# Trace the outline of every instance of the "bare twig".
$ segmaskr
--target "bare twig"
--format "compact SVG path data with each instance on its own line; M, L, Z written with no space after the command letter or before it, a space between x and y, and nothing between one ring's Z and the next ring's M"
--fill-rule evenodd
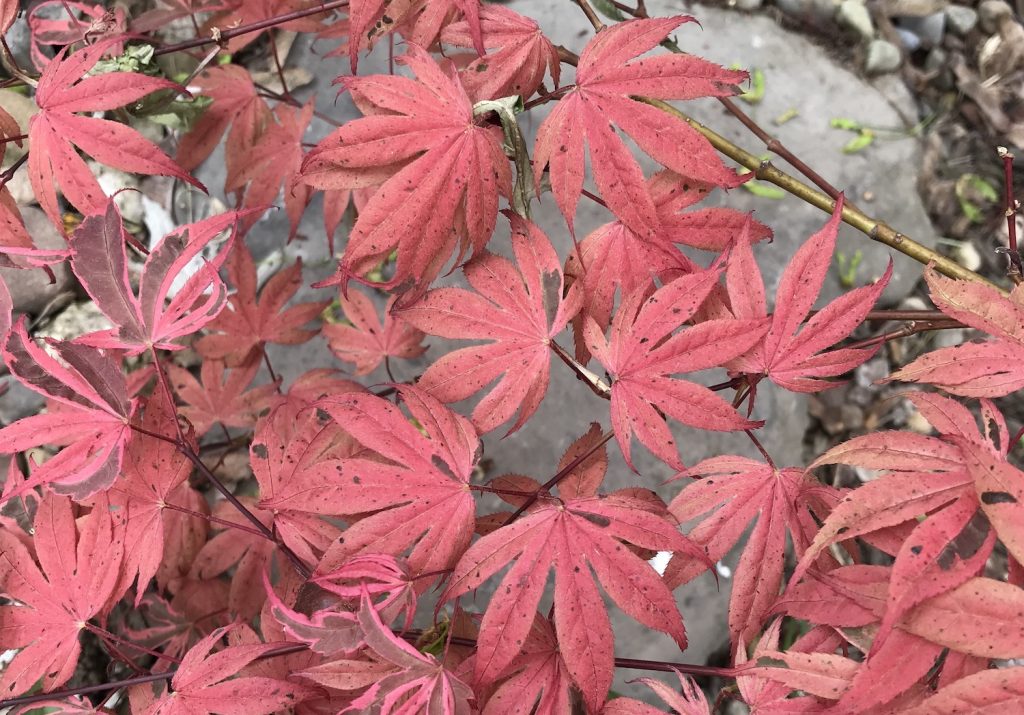
M1004 214L1007 221L1008 239L1008 256L1009 260L1008 275L1015 284L1020 284L1024 276L1024 270L1018 248L1016 230L1016 215L1020 204L1014 199L1013 178L1013 167L1014 155L1004 147L998 147L997 152L1003 163L1004 168L1005 200Z

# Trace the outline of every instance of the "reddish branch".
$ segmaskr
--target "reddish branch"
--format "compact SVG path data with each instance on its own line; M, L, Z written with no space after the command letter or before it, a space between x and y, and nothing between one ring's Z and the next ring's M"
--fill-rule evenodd
M1013 167L1014 155L1004 147L998 147L998 153L1003 162L1005 191L1005 207L1004 211L1007 222L1009 266L1008 275L1015 284L1019 284L1024 276L1024 270L1018 248L1016 230L1016 214L1019 206L1014 197L1013 180Z

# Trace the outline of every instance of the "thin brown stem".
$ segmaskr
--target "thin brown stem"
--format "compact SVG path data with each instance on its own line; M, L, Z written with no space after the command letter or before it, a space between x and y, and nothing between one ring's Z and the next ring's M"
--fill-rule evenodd
M278 101L284 102L296 108L302 108L304 104L291 95L285 95L259 83L254 83L254 85L261 94L271 99ZM340 121L336 118L318 111L314 110L312 115L332 125L338 127L342 126L344 122Z
M271 31L268 35L275 67L282 87L282 92L284 96L291 97L291 93L288 86L284 73L284 69L281 61L275 36Z
M162 502L161 505L165 508L176 511L220 525L226 528L230 528L245 532L258 537L265 538L274 541L263 532L242 524L219 518L167 502Z
M168 660L180 665L181 660L175 657L126 640L104 629L87 622L84 627L101 638L142 652L160 659Z
M1014 197L1013 178L1013 167L1014 155L1004 147L997 147L998 154L1002 160L1004 169L1005 199L1004 213L1007 222L1008 238L1008 252L1009 262L1008 275L1015 284L1020 284L1024 276L1024 269L1018 249L1016 229L1016 216L1019 206Z
M0 34L0 63L12 76L27 85L33 87L38 87L38 80L28 75L18 64L4 36Z
M28 152L26 152L13 164L1 173L0 174L0 189L2 189L8 182L12 180L18 169L26 163L28 159Z
M745 433L759 451L766 462L773 470L777 470L776 464L761 442L758 439L751 430L744 430Z
M716 149L741 165L753 171L756 178L774 184L800 199L828 213L835 209L835 200L775 167L768 161L764 161L667 103L657 99L639 98L639 100L687 122L710 141ZM917 242L883 222L847 205L842 210L842 220L872 239L904 254L923 264L933 263L937 271L949 277L970 281L988 286L1004 295L1009 293L977 273L962 266L951 259Z
M872 347L879 344L928 331L960 328L963 325L956 321L941 322L919 321L910 321L901 328L870 338L842 346L845 349L858 349Z
M582 454L572 460L530 495L502 525L507 526L513 522L540 498L542 494L549 491L576 468L588 459L606 444L614 435L614 430L609 430L602 435L601 439Z
M595 394L605 399L610 399L611 389L609 385L599 377L577 361L555 341L551 340L550 347L555 353L577 376L581 380L586 383Z
M200 458L185 437L179 421L175 418L175 423L178 434L176 445L180 453L184 455L210 484L244 517L259 531L275 543L280 551L304 579L308 579L313 571L230 491ZM168 380L156 349L152 347L152 354L159 382L173 414L177 417L177 410Z
M154 57L192 49L212 44L222 44L236 37L278 26L291 21L345 7L349 5L349 0L334 0L316 6L294 11L251 23L221 30L213 36L205 38L197 38L161 47L154 52Z
M271 379L275 385L278 394L282 394L281 379L277 374L274 369L269 356L267 352L265 343L261 343L260 347L264 363Z
M600 32L605 29L605 25L601 20L594 8L590 4L588 0L572 0L583 12L592 26L595 32Z

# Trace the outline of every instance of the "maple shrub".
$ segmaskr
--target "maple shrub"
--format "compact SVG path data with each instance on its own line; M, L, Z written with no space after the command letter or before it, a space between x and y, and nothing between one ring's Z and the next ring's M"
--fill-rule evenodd
M707 714L735 698L755 713L1024 713L1024 612L1024 476L1010 454L1018 440L992 400L1024 389L1024 288L1003 289L866 216L810 169L811 188L689 120L671 101L711 96L756 128L731 100L748 76L681 51L691 16L649 18L645 6L601 2L608 24L586 0L564 3L595 27L577 48L555 47L532 18L479 0L167 0L108 8L91 2L45 0L22 12L15 0L0 0L0 31L25 23L29 66L2 43L6 92L22 91L37 107L25 126L0 107L0 262L18 271L48 271L65 263L111 327L69 339L39 338L0 280L0 347L9 378L45 399L45 409L0 428L0 450L9 464L0 497L0 706L17 712L224 713L652 713ZM975 329L988 338L926 353L890 375L934 432L876 431L836 445L806 465L777 466L756 435L767 421L787 418L758 408L758 386L809 394L827 389L893 339L948 326ZM223 143L229 204L160 237L128 220L94 174L96 165L206 188L191 174ZM727 164L722 154L832 214L790 257L770 300L755 256L773 230L736 209L693 207L713 190L738 187L754 175ZM515 439L545 398L554 369L604 399L609 411L561 418L568 450L548 474L494 476L481 466L483 435ZM843 220L922 263L935 311L876 310L893 269L817 308ZM275 201L282 205L294 239L307 205L322 193L325 239L333 254L335 232L350 223L334 275L319 283L321 301L294 300L307 281L301 261L283 265L261 283L248 234ZM287 89L281 30L313 37L351 67L337 82L362 115L341 123L315 145L303 143L315 106ZM701 604L682 614L674 591L703 574L740 547L728 608L729 666L686 665L686 619L701 618ZM613 632L608 600L628 617L678 643L679 662L639 661ZM278 376L265 348L322 339L353 376L324 363L288 381ZM677 426L734 433L759 458L719 453L696 463L672 430ZM37 246L7 185L20 172L66 245ZM411 381L369 386L354 380L407 358L427 367ZM539 201L552 201L563 216L563 256L530 216ZM578 237L573 223L581 198L601 205L609 223ZM651 671L627 697L610 690L617 666ZM357 74L359 60L379 44L395 66L388 74ZM875 477L854 488L836 488L828 465L849 465ZM638 449L676 474L664 486L636 469ZM918 321L854 343L854 329L884 319ZM258 83L247 67L263 57L277 70L279 91ZM425 353L425 336L468 342L443 354ZM624 469L633 486L610 492L602 487L609 469ZM1021 279L1009 190L1010 278ZM545 109L532 146L519 130L522 117ZM646 175L625 138L663 168ZM170 55L192 74L168 76L158 59ZM691 676L724 686L710 701ZM225 482L225 462L245 476Z

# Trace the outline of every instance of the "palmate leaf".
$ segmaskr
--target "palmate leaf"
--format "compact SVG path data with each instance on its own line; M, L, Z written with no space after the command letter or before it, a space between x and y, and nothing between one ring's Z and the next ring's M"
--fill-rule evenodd
M667 18L632 20L606 28L589 42L579 59L575 88L561 99L539 128L535 147L534 172L539 195L543 169L550 166L551 187L556 201L571 230L584 179L584 142L588 143L594 180L610 210L629 228L645 238L654 237L662 226L637 160L609 124L614 123L649 155L678 174L721 187L737 186L744 180L724 166L707 140L688 124L632 97L637 96L660 99L688 99L707 96L727 96L737 93L736 86L746 78L746 73L725 69L693 55L673 54L633 59L654 48L681 24L694 20L686 15Z
M736 572L729 606L729 629L734 645L744 639L749 642L760 629L765 617L778 595L783 581L783 569L788 535L798 558L814 538L818 523L839 500L837 491L823 485L800 469L777 469L761 462L739 456L719 456L705 460L677 476L697 478L672 500L668 509L682 524L704 515L704 520L689 532L688 537L705 549L708 559L713 562L721 560L740 539L756 517L756 524L745 545ZM691 560L673 558L665 572L665 580L673 587L690 581L704 571L702 565Z
M18 483L9 480L5 485L1 501L7 500L44 485L57 492L83 499L109 486L119 472L125 447L131 434L129 423L136 404L130 399L119 361L88 347L55 340L51 345L63 362L59 362L29 339L22 316L7 337L3 349L3 357L12 374L25 386L50 400L51 409L46 413L25 417L0 430L0 453L11 454L47 444L65 447L57 456L34 468L28 480Z
M229 282L235 287L235 293L228 297L228 306L204 327L216 333L200 338L194 346L204 357L224 360L228 366L236 367L248 362L254 352L259 352L267 343L292 345L301 344L316 336L316 330L302 327L315 319L327 305L327 301L302 303L285 308L302 285L302 263L299 259L292 265L278 271L257 292L257 269L249 248L241 241L232 246L232 250L226 261Z
M165 694L143 710L141 715L197 715L216 712L226 715L268 715L290 707L317 694L313 688L293 682L258 676L231 677L252 662L286 643L250 644L230 646L212 654L215 645L229 632L229 628L219 628L188 650L171 681L172 692Z
M1024 290L1017 286L1007 298L986 285L969 281L958 281L941 276L930 267L924 273L933 302L945 314L993 337L985 342L973 342L932 351L893 373L889 379L932 384L952 394L970 397L995 397L1007 395L1024 386L1024 370L1020 367L1024 354Z
M473 106L450 66L440 67L425 50L412 43L399 61L411 68L417 78L383 75L341 79L365 117L347 123L320 142L303 160L300 180L322 190L353 189L382 184L361 212L351 234L337 274L324 283L346 285L351 277L363 275L398 247L395 276L380 286L388 289L422 291L440 272L458 244L460 254L484 247L495 227L499 196L511 194L511 172L501 145L500 135L474 122Z
M586 317L584 332L588 349L613 378L611 390L611 418L616 437L627 464L633 468L630 443L633 433L657 457L676 469L684 469L673 437L663 415L700 429L728 431L755 428L764 423L743 419L730 404L709 389L690 381L673 378L672 374L694 372L722 365L750 349L765 334L765 320L709 320L673 333L695 314L717 283L720 270L713 268L677 278L652 294L642 288L625 299L617 312L611 328L611 341L606 340L602 330L592 318Z
M462 83L473 102L518 95L525 99L533 95L543 80L546 71L550 73L553 84L557 87L560 81L560 61L555 47L544 35L535 21L503 6L486 4L479 8L479 27L475 30L469 20L448 24L441 32L441 42L461 47L473 47L477 41L474 32L482 30L484 47L492 51L473 60L459 72Z
M104 498L97 499L90 513L76 523L74 508L70 499L50 494L42 500L34 521L35 560L18 537L5 528L0 530L0 594L17 603L0 606L0 647L19 651L0 676L0 691L7 698L25 693L41 679L44 691L53 690L67 681L74 672L80 651L79 634L90 619L107 613L120 595L115 590L119 582L124 536L115 526L114 515Z
M40 111L30 119L28 171L34 193L50 220L60 229L64 228L53 183L57 182L70 203L86 215L103 212L106 198L95 177L74 149L78 147L101 163L132 173L167 175L190 183L205 191L204 187L152 143L133 129L111 120L76 114L117 109L161 89L182 90L179 86L167 80L129 72L117 72L83 77L118 40L108 39L85 47L69 55L67 47L47 64L39 80L35 98Z
M402 385L396 388L410 413L426 434L420 432L392 402L368 393L352 393L327 396L317 404L371 454L339 459L325 459L299 474L292 492L274 499L274 508L326 515L367 515L351 524L328 549L316 569L319 576L339 568L348 558L360 553L408 554L407 561L414 576L449 568L470 543L474 528L475 502L467 486L480 453L480 441L471 423L416 387ZM430 581L419 582L425 588Z
M821 378L840 375L863 363L873 355L876 349L848 349L826 350L844 338L862 322L893 275L891 259L884 275L872 285L855 289L838 298L817 313L801 327L818 297L832 261L843 205L841 196L829 222L798 249L784 271L776 292L776 302L769 329L763 342L731 365L736 371L756 375L764 375L778 385L794 392L815 392L834 386L833 382ZM748 241L738 241L730 256L726 282L735 317L743 319L760 319L767 315L763 281Z
M350 291L348 296L341 295L339 302L346 319L351 325L340 323L326 323L320 332L327 338L329 348L340 361L355 364L355 375L368 375L389 357L413 359L423 354L427 348L421 344L425 333L405 321L398 319L391 313L398 297L392 296L385 305L383 321L378 317L376 308L372 300L360 291Z
M545 234L533 224L509 212L512 229L512 243L518 269L507 259L487 252L479 255L462 269L475 293L459 288L434 289L412 305L397 312L400 317L426 333L449 338L493 341L483 345L462 348L437 359L421 377L417 385L444 403L455 402L476 393L500 376L498 383L473 411L473 422L482 434L492 430L520 412L509 433L516 431L534 414L548 389L551 352L550 343L579 309L579 291L571 291L565 298L560 262Z
M591 710L600 709L612 680L614 640L608 615L595 581L623 611L645 625L669 634L683 649L687 642L682 620L670 590L646 561L624 546L624 542L646 549L677 552L704 561L700 548L681 535L662 504L652 495L646 497L631 488L603 496L597 493L606 465L576 469L558 498L545 496L513 523L494 530L473 544L456 564L443 600L456 598L478 587L513 561L489 604L480 627L473 677L479 683L493 683L514 662L531 629L550 571L554 572L554 619L559 649L567 669ZM582 445L596 443L600 435L594 430L569 449L580 453ZM518 487L524 490L541 486L526 477L518 477Z
M108 200L101 212L86 218L70 238L71 267L96 305L114 324L115 328L79 337L77 342L102 348L127 350L129 354L137 354L154 348L179 350L185 347L173 341L198 331L215 317L225 305L226 289L217 272L228 253L229 246L193 273L168 303L167 299L176 278L221 233L236 226L243 213L229 212L182 227L163 237L147 256L136 294L129 279L127 249L122 218L113 200Z
M680 715L711 715L710 707L702 691L691 678L684 676L676 670L680 685L680 692L653 678L641 678L637 680L655 692L662 701ZM662 711L640 701L630 698L617 698L608 702L602 711L603 715L659 715Z
M896 550L885 613L876 642L881 644L896 623L916 604L960 586L982 570L998 536L1015 556L1022 548L1021 514L1018 499L1024 498L1024 474L1010 465L990 434L981 434L969 410L952 399L933 394L916 393L908 396L924 416L941 430L943 439L902 432L875 433L855 438L825 453L811 465L846 464L886 471L883 475L847 495L825 520L794 573L794 584L812 569L815 557L831 544L857 536L871 539L876 532L899 527L908 529ZM1005 422L991 403L983 405L986 426L997 423L1002 445L1007 443Z

